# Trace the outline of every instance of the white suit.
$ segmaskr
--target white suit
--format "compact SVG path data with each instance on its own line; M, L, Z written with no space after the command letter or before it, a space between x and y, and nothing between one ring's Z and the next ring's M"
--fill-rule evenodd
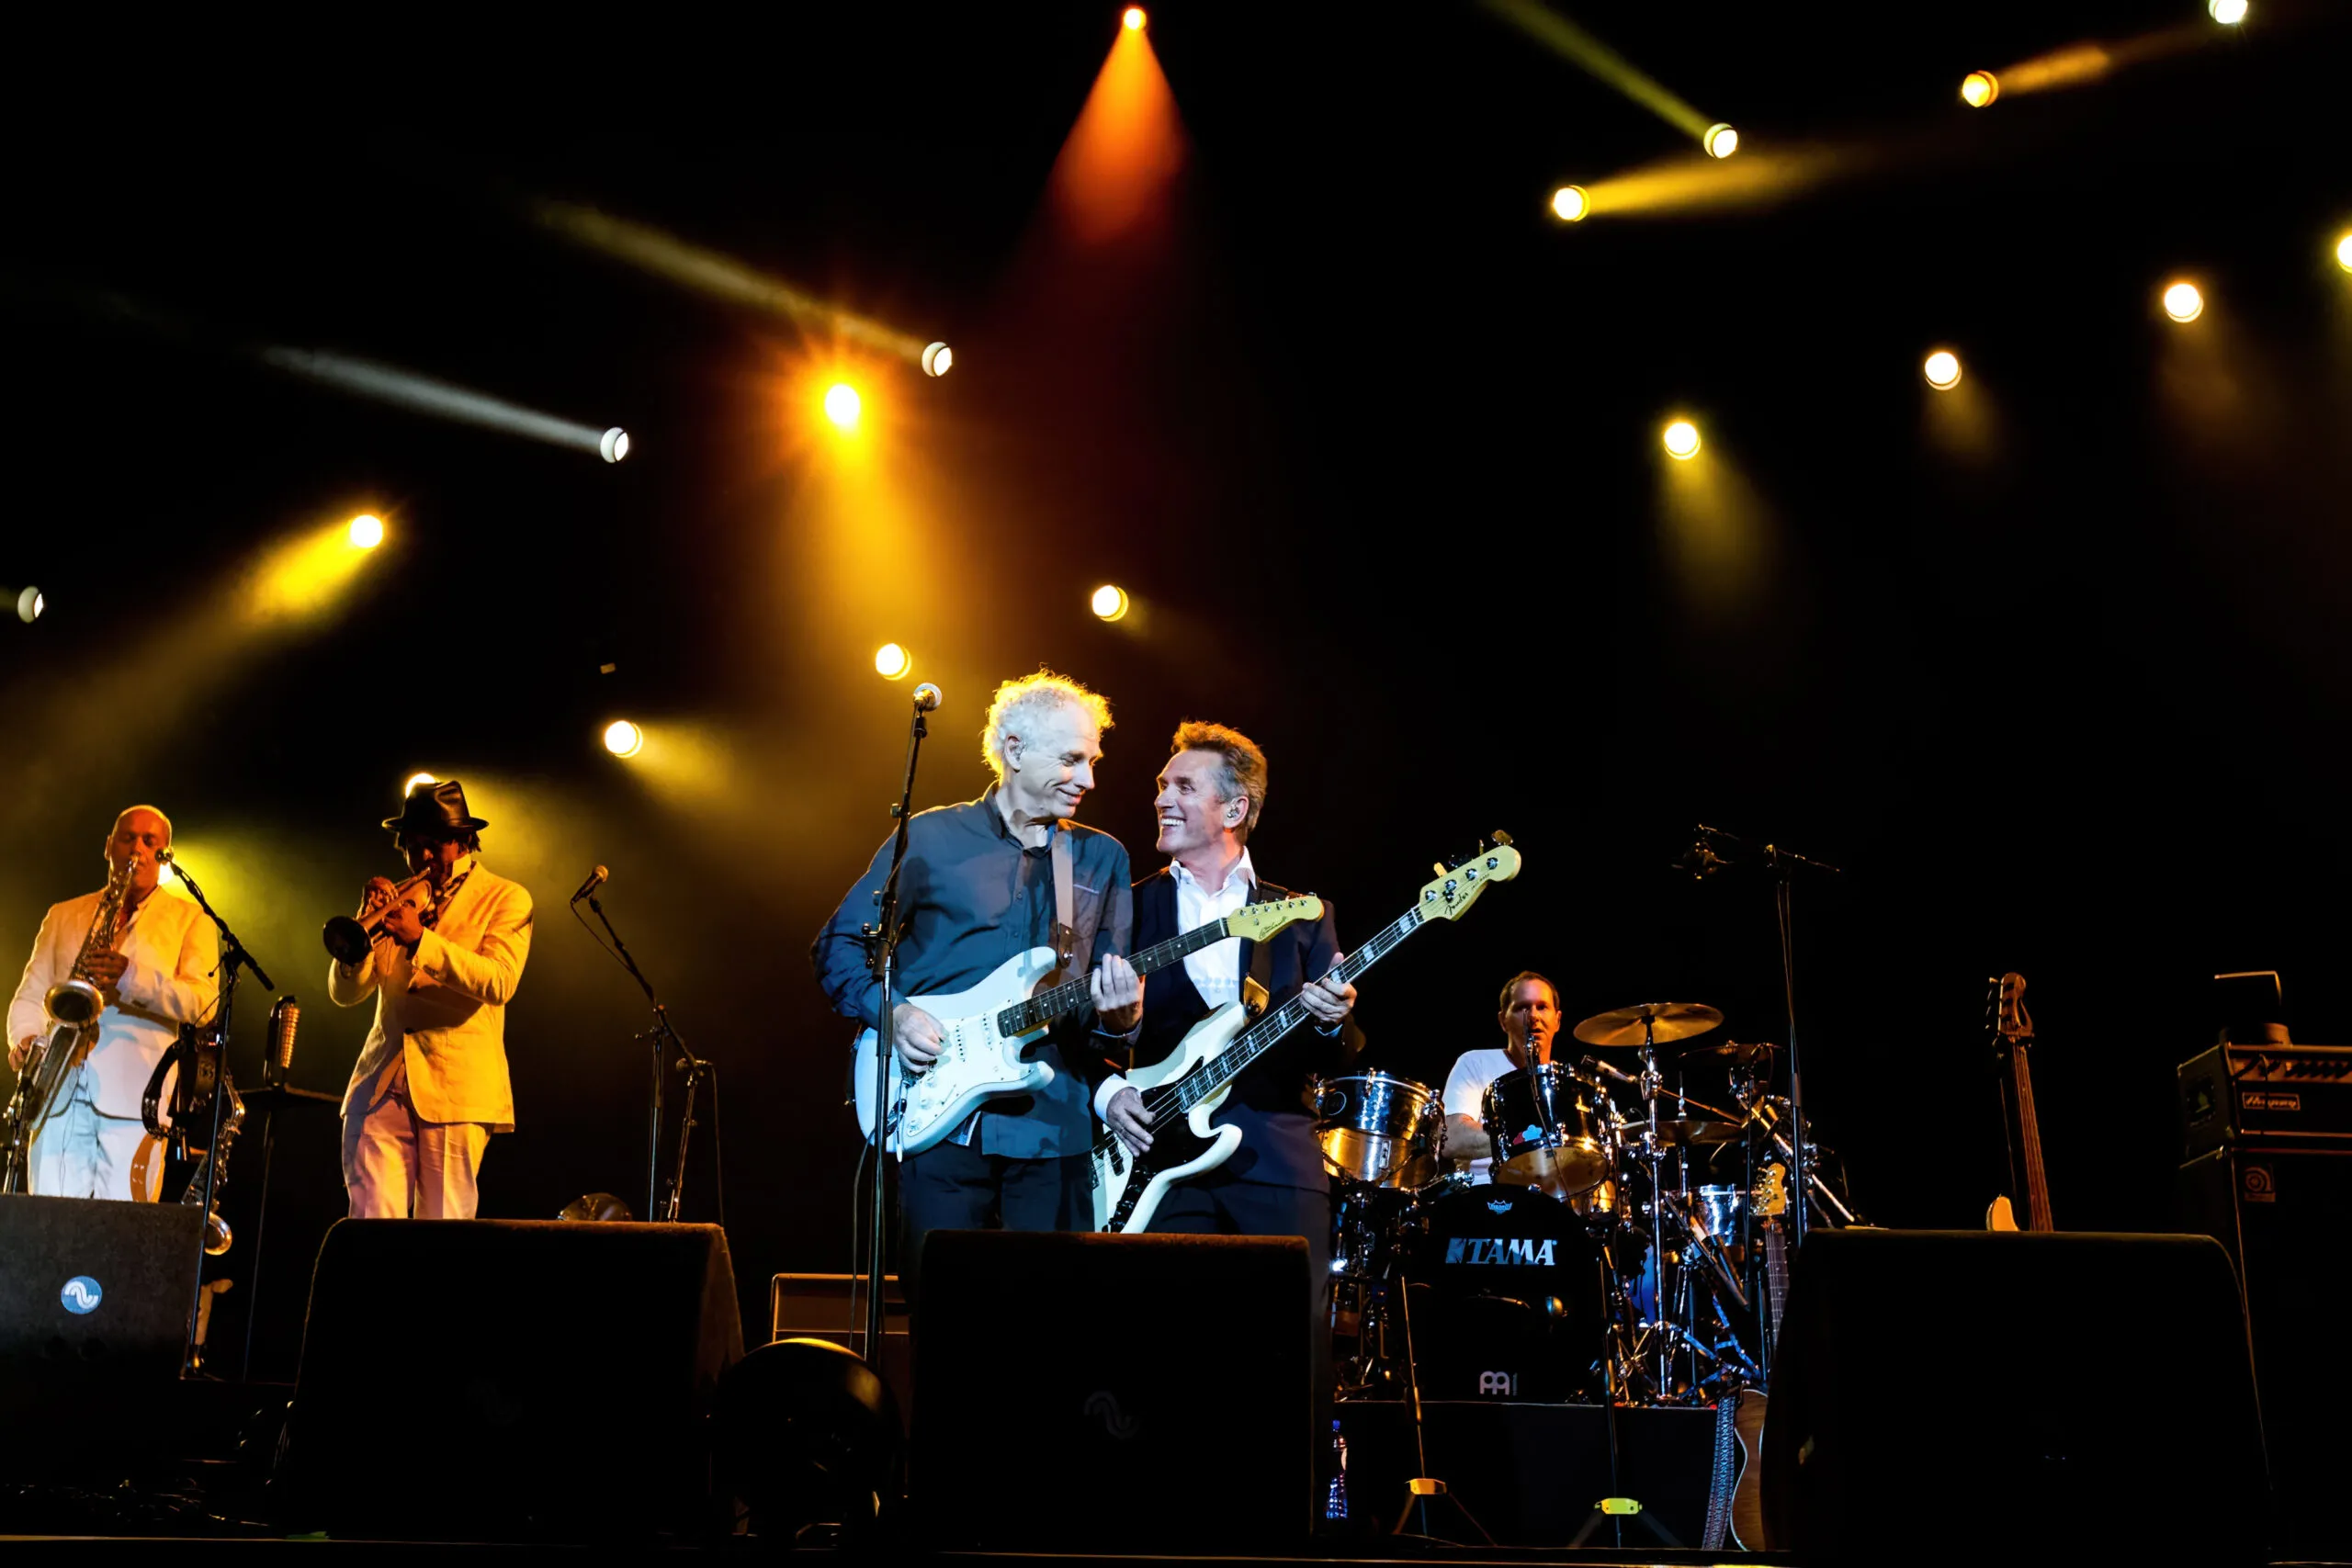
M512 1086L503 1043L503 1013L526 967L533 919L533 900L523 886L490 873L471 855L452 869L465 879L422 936L413 958L393 942L379 942L357 966L330 963L329 991L335 1004L347 1007L376 996L377 1016L355 1066L344 1100L345 1179L355 1215L407 1216L412 1205L422 1217L472 1217L473 1175L489 1134L513 1130Z
M217 1001L217 939L210 924L193 902L158 888L142 901L115 945L129 964L117 987L105 992L96 1042L61 1092L33 1144L32 1187L36 1192L64 1196L152 1200L153 1192L133 1193L129 1185L133 1156L141 1137L141 1099L154 1069L175 1042L180 1023L207 1021ZM8 1012L7 1037L12 1043L50 1032L43 1001L51 985L68 977L94 921L103 893L94 892L49 908Z

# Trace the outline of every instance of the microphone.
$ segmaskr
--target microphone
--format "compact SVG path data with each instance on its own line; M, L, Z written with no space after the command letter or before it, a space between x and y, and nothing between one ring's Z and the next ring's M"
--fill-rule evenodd
M1715 852L1706 838L1701 837L1694 840L1690 848L1677 863L1675 868L1690 874L1694 881L1706 879L1729 863Z
M1580 1065L1589 1070L1603 1074L1628 1084L1638 1084L1640 1079L1589 1055L1581 1058Z
M918 685L911 694L913 705L917 711L927 713L937 710L944 699L942 690L932 682L924 682Z
M289 1073L297 1028L300 1010L296 997L288 995L278 998L271 1011L268 1027L268 1058L274 1065L276 1080L282 1083Z
M570 902L574 905L587 898L609 879L609 871L603 865L599 864L594 866L579 889L571 896Z

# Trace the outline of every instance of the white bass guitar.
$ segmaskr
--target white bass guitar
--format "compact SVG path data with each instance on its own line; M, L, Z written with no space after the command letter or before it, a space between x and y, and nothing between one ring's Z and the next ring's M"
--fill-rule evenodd
M986 1099L1035 1092L1053 1081L1054 1068L1022 1055L1059 1019L1091 1007L1088 976L1057 981L1055 949L1040 945L1007 960L978 985L962 992L905 998L940 1021L943 1044L940 1055L928 1070L914 1075L893 1055L887 1084L886 1146L902 1159L944 1140ZM1295 922L1322 917L1320 897L1308 895L1247 905L1233 914L1134 954L1128 961L1139 975L1148 976L1227 937L1261 942ZM854 1061L854 1091L859 1128L870 1139L874 1128L875 1030L859 1033Z

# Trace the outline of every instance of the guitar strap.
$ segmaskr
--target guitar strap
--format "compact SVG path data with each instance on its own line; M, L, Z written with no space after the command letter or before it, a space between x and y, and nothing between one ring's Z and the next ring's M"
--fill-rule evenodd
M1077 937L1074 922L1073 852L1070 829L1066 822L1057 822L1051 840L1051 857L1055 901L1055 923L1051 942L1060 968L1068 972L1073 964Z

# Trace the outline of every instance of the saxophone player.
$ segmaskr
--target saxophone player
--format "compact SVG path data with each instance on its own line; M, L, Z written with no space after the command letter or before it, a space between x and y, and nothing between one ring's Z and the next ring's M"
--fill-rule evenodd
M343 1104L343 1163L350 1212L354 1218L473 1218L477 1209L477 1176L491 1134L514 1130L512 1090L503 1042L503 1010L519 983L530 945L534 904L526 888L482 867L479 832L488 822L470 815L459 782L419 783L408 792L400 815L384 820L413 874L413 887L373 877L363 893L364 952L353 962L330 962L329 996L346 1008L376 996L376 1019L354 1068Z
M136 805L119 814L105 844L109 889L55 905L47 911L8 1012L8 1064L20 1073L51 1036L47 1000L53 987L78 976L96 988L103 1006L84 1035L78 1062L68 1067L45 1120L31 1130L29 1190L54 1196L154 1201L157 1190L132 1190L133 1160L144 1134L140 1100L155 1067L175 1043L180 1024L205 1022L217 1004L217 950L212 928L194 904L182 897L155 897L162 867L156 856L170 846L173 826L161 810ZM119 884L119 909L106 908ZM162 1179L159 1160L150 1179L151 1188Z

